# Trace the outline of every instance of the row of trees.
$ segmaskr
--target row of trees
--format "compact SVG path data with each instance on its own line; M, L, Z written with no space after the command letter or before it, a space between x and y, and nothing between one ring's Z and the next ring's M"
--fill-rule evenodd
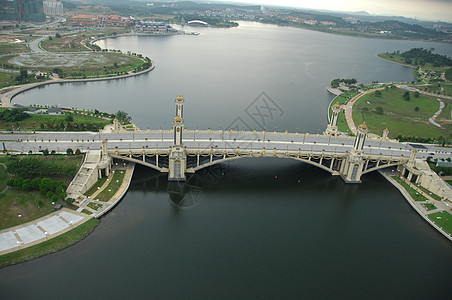
M55 202L59 200L63 200L66 196L66 185L62 182L50 179L51 178L44 178L24 179L21 177L16 178L8 180L7 185L27 192L32 191L40 191L41 196L45 196Z
M419 65L423 66L426 63L431 63L435 67L452 66L452 59L445 55L433 54L434 48L429 49L419 48L413 48L409 50L400 54L404 58L406 63L411 64Z
M22 110L20 109L14 108L12 109L8 109L0 112L0 120L6 122L18 122L30 117L30 115L26 113Z
M347 85L352 85L357 83L357 80L355 78L347 79L342 79L336 78L338 79L334 79L331 83L331 85L334 89L335 88L339 87L340 83L345 83Z
M52 122L44 123L40 123L40 129L60 130L75 131L98 131L98 130L103 128L103 125L98 123L90 123L92 122L84 123L78 123L66 122L60 121L62 122L57 123L59 122L51 123Z
M9 173L19 177L27 178L31 178L47 176L54 177L69 177L71 178L75 176L77 169L75 166L68 166L46 163L44 163L40 160L33 157L24 157L21 159L10 159L7 163L7 168Z

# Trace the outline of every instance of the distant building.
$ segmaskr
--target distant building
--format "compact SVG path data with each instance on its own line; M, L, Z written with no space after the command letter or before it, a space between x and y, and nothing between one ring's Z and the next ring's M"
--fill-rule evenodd
M177 32L177 30L176 30L169 25L166 24L162 22L144 21L139 21L135 26L135 31L141 33L145 33L164 34Z
M46 18L43 7L43 0L0 0L0 20L9 20L19 22L45 22Z
M15 21L16 19L16 14L13 0L0 0L0 20L8 20Z
M46 17L44 13L43 4L43 0L14 0L14 5L16 16L16 21L20 22L22 21L29 22L27 21L36 22L42 22L46 21Z
M63 4L61 1L51 0L44 0L43 3L44 13L48 16L59 16L63 15Z
M133 25L133 20L130 18L122 17L118 15L98 16L93 15L89 15L79 14L81 15L68 16L68 25L72 26L89 27L127 27Z

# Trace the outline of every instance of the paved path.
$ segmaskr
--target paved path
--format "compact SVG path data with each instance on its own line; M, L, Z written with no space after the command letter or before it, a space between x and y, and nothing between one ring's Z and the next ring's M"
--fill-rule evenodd
M33 221L17 226L5 229L0 231L0 255L12 252L35 245L62 234L78 226L92 218L90 216L73 211L66 208L50 214Z
M93 217L98 218L102 216L116 205L120 201L127 191L130 185L134 171L135 163L128 162L123 165L118 165L114 166L112 171L104 184L94 193L90 196L86 197L81 203L73 203L79 206L78 213L85 209L91 212ZM111 181L113 177L115 172L125 172L123 180L117 192L107 201L101 201L96 199L97 195L99 195L103 190L107 188ZM93 209L87 205L91 203L103 205L97 210Z
M378 171L385 177L385 178L399 190L411 206L429 223L442 234L452 242L452 235L444 230L428 217L428 215L439 212L444 212L452 213L452 209L447 203L440 201L434 200L432 197L421 190L416 186L410 182L406 180L404 181L428 199L426 202L422 201L415 201L405 189L396 181L390 176L397 174L388 169ZM428 204L427 203L435 205L437 209L431 210L427 210L424 204Z
M353 97L346 105L342 105L341 108L343 108L347 122L348 126L352 132L355 136L357 132L357 128L353 120L352 114L353 112L353 106L355 102L363 96L373 92L377 90L382 90L385 88L375 88L377 89L373 89L366 91L365 91Z

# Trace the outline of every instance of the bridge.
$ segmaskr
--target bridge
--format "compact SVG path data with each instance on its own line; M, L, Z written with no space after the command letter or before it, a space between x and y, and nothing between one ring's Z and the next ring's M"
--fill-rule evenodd
M193 173L199 170L225 161L247 157L272 157L293 159L316 166L334 175L339 175L348 183L354 183L361 182L361 175L383 168L407 163L410 158L414 160L416 153L405 148L398 143L392 143L387 139L365 145L368 129L365 124L360 125L356 137L345 137L337 135L337 120L340 110L337 105L333 106L333 112L324 135L316 135L292 133L222 130L187 130L184 125L183 116L184 98L180 94L176 99L176 115L173 122L173 128L168 131L161 131L161 140L155 137L156 132L149 132L150 137L135 141L127 148L119 146L109 147L112 141L102 140L102 153L107 156L130 161L147 166L161 172L167 172L169 181L186 181L186 174Z
M108 175L114 158L125 160L146 166L161 172L168 173L168 181L185 181L188 174L194 173L204 168L230 160L245 158L271 157L291 159L310 164L322 169L331 174L341 176L346 183L360 183L362 175L387 167L401 165L405 166L414 161L416 157L428 156L432 150L427 148L418 150L409 145L388 139L388 134L386 130L382 137L368 137L368 127L364 124L359 125L356 137L338 135L337 120L341 109L338 104L333 106L328 126L323 134L260 131L214 130L189 130L184 126L183 111L184 100L180 94L176 99L176 115L173 121L173 127L169 130L146 130L128 131L121 129L119 122L115 120L111 131L95 133L78 132L2 134L0 137L3 141L4 150L26 153L34 153L46 149L60 153L69 148L91 153L90 163L96 165L97 177ZM445 153L446 158L451 153ZM93 154L96 150L99 154Z

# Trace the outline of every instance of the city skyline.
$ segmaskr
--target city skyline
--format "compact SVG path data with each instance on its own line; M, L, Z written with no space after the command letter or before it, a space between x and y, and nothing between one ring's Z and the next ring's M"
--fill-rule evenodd
M452 0L401 0L397 1L387 0L366 0L362 1L348 0L337 1L331 0L320 0L316 1L300 0L233 0L228 2L247 4L253 4L273 6L281 6L321 10L348 12L360 12L364 11L372 15L395 16L400 16L425 20L452 22ZM215 2L226 2L221 0L212 0Z

